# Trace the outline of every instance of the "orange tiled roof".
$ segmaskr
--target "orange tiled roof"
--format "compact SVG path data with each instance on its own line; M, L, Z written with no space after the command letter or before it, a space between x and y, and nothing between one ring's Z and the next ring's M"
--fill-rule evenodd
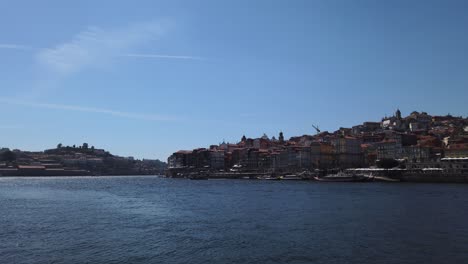
M180 150L175 153L182 154L189 154L193 152L194 151L188 150Z

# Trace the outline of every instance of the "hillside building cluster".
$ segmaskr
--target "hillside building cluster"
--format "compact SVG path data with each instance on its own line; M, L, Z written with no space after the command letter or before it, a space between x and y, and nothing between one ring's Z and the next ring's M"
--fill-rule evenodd
M89 147L87 142L80 146L65 146L58 144L56 148L35 152L31 151L11 150L4 148L0 149L0 176L71 176L94 175L154 175L163 174L167 164L158 160L147 160L149 159L138 160L131 157L122 157L114 155L103 149L98 149L93 146Z
M278 138L269 138L266 134L258 138L248 138L244 136L238 143L232 144L225 142L205 148L200 148L192 150L181 150L174 153L168 158L169 175L174 176L179 172L203 170L208 171L243 172L294 172L308 170L322 170L373 167L379 160L392 159L399 161L400 167L409 168L435 168L450 167L468 170L468 118L449 116L432 116L424 112L414 112L403 118L399 109L392 117L385 117L379 122L367 122L348 128L341 128L333 133L321 132L317 129L317 134L298 136L285 140L283 133L279 133Z

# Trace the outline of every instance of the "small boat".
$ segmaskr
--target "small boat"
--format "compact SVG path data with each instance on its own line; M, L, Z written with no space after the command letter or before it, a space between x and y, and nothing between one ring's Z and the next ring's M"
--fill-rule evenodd
M340 173L325 176L323 177L314 177L314 180L324 182L366 182L373 181L375 177L362 174L347 174L339 172Z
M275 180L273 181L282 180L283 178L283 176L270 176L266 177L263 177L259 179L266 180Z
M282 180L302 180L304 179L300 176L292 174L288 175L286 175L282 177Z

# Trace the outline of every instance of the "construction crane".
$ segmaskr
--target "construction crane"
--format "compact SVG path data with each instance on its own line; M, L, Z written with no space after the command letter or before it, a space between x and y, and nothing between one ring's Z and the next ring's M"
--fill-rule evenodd
M316 131L318 135L320 132L321 132L318 126L312 124L312 126Z

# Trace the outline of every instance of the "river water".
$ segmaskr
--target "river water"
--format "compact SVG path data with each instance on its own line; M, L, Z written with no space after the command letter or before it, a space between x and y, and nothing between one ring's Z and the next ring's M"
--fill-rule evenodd
M327 183L280 181L232 180L212 180L198 181L149 177L76 177L72 178L0 178L0 263L237 263L468 263L468 185L457 184L363 183Z

